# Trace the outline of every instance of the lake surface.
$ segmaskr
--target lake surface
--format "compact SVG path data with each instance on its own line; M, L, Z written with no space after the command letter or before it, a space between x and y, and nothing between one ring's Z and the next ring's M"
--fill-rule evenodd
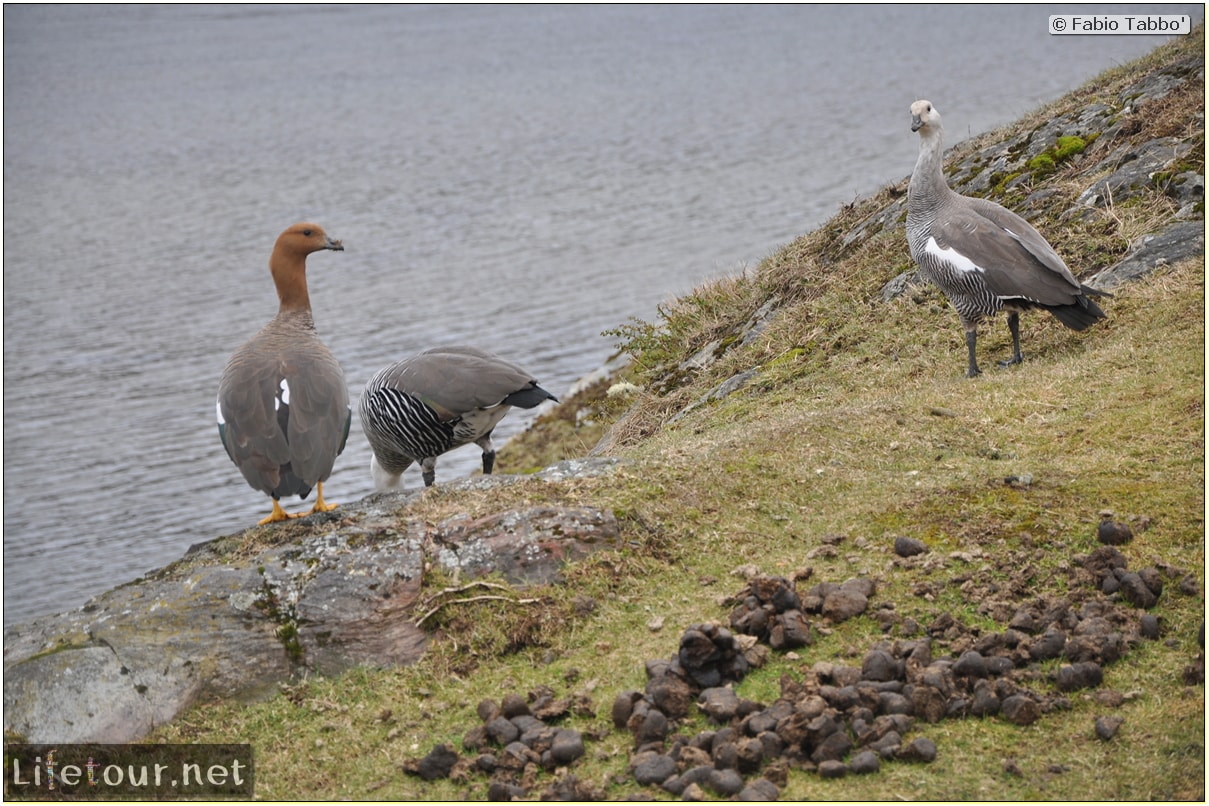
M909 103L925 96L943 110L952 141L999 126L1165 41L1155 36L1049 36L1044 6L401 6L7 6L4 10L4 623L81 606L90 596L179 558L190 545L248 527L269 511L269 499L247 486L220 446L214 422L216 385L228 355L277 311L266 262L278 232L299 219L320 222L348 251L311 256L308 274L317 329L343 365L354 400L372 372L433 344L469 342L525 365L555 395L606 361L615 344L601 332L633 318L654 319L657 305L711 277L743 271L852 201L910 173L919 143L909 128ZM354 501L371 491L368 447L354 418L353 433L324 492L335 502ZM479 464L478 449L469 445L438 462L439 481L469 475ZM529 420L516 411L497 430L497 444ZM1162 10L1203 17L1203 6L1173 6Z

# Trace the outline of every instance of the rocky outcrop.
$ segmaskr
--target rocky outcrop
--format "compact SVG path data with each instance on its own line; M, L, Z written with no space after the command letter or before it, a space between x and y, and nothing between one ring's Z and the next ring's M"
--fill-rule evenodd
M356 665L411 664L423 654L427 640L416 611L426 564L433 563L464 579L497 572L516 586L556 582L563 564L617 544L620 528L611 512L590 508L535 506L473 519L462 514L432 525L396 513L419 492L372 495L358 503L281 528L253 530L193 547L181 561L93 599L81 609L5 629L4 728L32 742L132 743L194 702L223 698L253 699L300 672L337 673ZM599 459L560 463L537 476L549 482L607 472L617 460ZM492 476L441 486L455 489L517 484L528 477ZM290 534L274 546L264 540Z
M1159 232L1142 236L1132 243L1129 253L1119 262L1093 276L1088 282L1091 287L1106 291L1112 291L1128 282L1138 279L1163 266L1171 265L1183 259L1203 254L1205 243L1205 225L1203 220L1174 222Z

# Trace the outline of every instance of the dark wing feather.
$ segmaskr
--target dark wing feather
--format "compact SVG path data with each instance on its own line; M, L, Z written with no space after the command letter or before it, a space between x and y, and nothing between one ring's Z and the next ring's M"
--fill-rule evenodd
M351 420L347 389L338 363L322 344L310 343L305 350L281 346L282 339L273 334L262 332L233 354L220 383L218 406L223 420L219 428L224 447L250 486L276 498L296 494L305 497L312 487L329 476L336 457L344 448ZM284 399L283 378L288 386L288 403Z
M312 342L306 351L290 355L283 372L290 389L288 432L292 469L297 476L312 485L330 477L336 457L344 450L351 419L348 391L341 368L329 350L319 342Z
M1044 305L1071 305L1080 294L1080 286L1057 255L1031 225L998 205L988 202L953 208L934 222L932 233L941 249L952 248L980 268L986 285L1002 299L1018 298ZM965 199L970 202L982 201L977 199Z
M536 387L536 381L520 367L476 348L455 346L434 348L397 363L384 376L383 381L422 400L447 420L477 409L498 405L511 395Z
M290 462L291 454L286 435L280 428L275 404L280 378L274 366L254 360L253 354L246 346L231 357L220 383L218 405L223 421L220 425L220 435L228 454L251 486L271 496L280 484L281 467Z

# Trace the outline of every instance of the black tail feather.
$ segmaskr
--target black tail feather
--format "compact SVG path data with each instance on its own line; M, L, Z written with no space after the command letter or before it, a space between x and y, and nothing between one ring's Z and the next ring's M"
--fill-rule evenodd
M534 383L507 396L503 402L509 405L524 408L533 408L548 399L556 402L559 400L546 390Z
M1107 318L1106 314L1088 294L1098 296L1113 296L1110 294L1083 286L1084 296L1079 296L1074 304L1055 306L1043 306L1048 310L1065 326L1077 331L1083 331L1100 320Z

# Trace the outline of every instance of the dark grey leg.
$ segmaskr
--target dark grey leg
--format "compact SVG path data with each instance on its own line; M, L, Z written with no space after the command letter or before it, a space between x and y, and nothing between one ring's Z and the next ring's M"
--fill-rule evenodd
M482 460L483 474L488 475L492 474L496 453L491 438L493 432L489 432L476 440L476 444L482 449Z
M421 461L422 477L426 487L433 485L435 480L435 467L436 457L427 457Z
M1013 345L1013 355L1011 359L999 362L1000 366L1005 367L1021 363L1023 359L1020 344L1019 321L1019 314L1013 311L1008 314L1007 322L1012 339Z
M975 328L969 328L966 332L966 340L968 351L968 364L967 377L973 378L980 374L980 370L977 364L976 357L976 348L977 332Z

